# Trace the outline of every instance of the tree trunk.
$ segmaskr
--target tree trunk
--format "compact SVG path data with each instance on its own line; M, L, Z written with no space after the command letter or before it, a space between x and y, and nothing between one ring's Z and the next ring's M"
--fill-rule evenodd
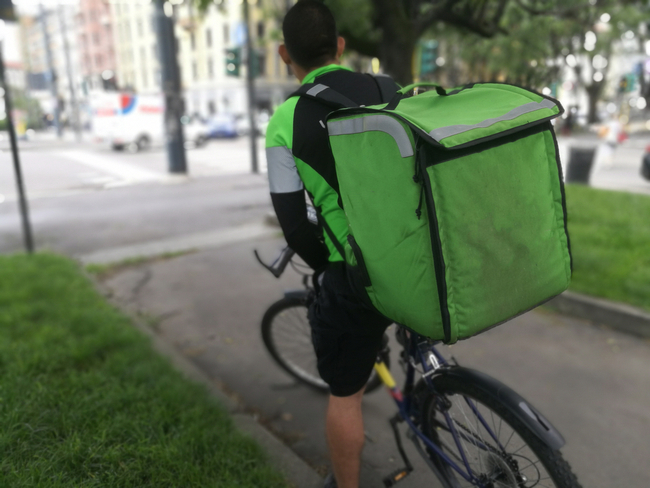
M585 90L587 94L588 98L588 110L587 121L591 124L600 122L597 112L597 104L600 98L601 93L604 85L602 82L595 82L590 85L585 86Z
M400 86L405 86L413 82L413 55L415 48L415 43L411 41L403 41L399 43L385 37L381 44L380 51L380 58L384 66L384 71L394 79Z

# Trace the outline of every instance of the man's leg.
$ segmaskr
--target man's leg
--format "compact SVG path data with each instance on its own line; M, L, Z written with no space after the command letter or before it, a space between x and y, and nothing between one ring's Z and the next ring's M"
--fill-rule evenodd
M359 488L360 457L364 442L364 432L362 414L362 402L364 389L350 396L340 397L330 395L326 418L326 434L334 473L338 488Z

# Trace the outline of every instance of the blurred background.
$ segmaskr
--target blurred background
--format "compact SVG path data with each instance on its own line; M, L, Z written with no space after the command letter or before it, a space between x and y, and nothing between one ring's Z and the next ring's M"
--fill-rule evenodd
M264 133L274 111L298 85L278 54L282 18L294 0L13 0L0 0L0 34L4 71L0 100L0 254L54 250L88 266L122 308L140 317L154 333L234 395L311 465L325 469L328 463L321 422L327 399L294 383L272 364L259 338L259 322L266 308L290 288L300 288L300 275L292 272L275 281L253 258L253 248L270 262L286 244L273 218L266 176ZM648 426L650 422L650 257L650 0L326 0L348 45L342 63L356 71L391 75L401 84L432 80L448 88L476 81L508 82L559 99L566 112L554 121L565 179L574 271L566 313L531 312L452 349L455 357L504 381L537 406L567 438L566 455L584 486L645 488L648 484ZM368 437L364 465L365 486L378 486L397 455L385 420L395 412L385 397L377 395L366 400ZM623 313L618 325L602 319L612 307ZM423 486L425 481L414 477L410 486Z

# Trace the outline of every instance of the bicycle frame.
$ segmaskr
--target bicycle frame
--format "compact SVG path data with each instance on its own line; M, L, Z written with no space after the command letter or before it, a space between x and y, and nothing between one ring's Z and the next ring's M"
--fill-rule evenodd
M443 356L438 352L433 343L415 333L410 333L408 344L405 348L408 352L408 363L406 367L406 378L404 388L405 394L398 388L394 379L383 361L379 360L374 367L398 408L400 417L404 421L419 440L432 450L446 463L467 481L479 487L485 488L485 485L473 474L461 443L461 438L466 437L458 432L448 412L444 412L445 419L463 462L463 467L454 462L440 447L429 439L414 423L411 417L412 400L411 395L414 385L417 370L415 364L419 363L423 369L421 376L430 388L435 391L432 379L435 374L444 374L444 369L450 366ZM466 402L494 440L502 448L496 436L471 401L466 398ZM472 439L473 444L477 445L476 439ZM487 446L477 446L489 450Z

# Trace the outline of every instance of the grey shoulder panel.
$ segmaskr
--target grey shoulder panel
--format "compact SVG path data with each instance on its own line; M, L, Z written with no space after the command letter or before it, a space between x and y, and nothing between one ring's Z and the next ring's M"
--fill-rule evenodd
M303 189L303 183L298 173L294 158L288 147L284 146L277 146L275 147L267 147L266 150L270 191L272 193L288 193L298 191Z
M437 141L475 129L480 128L486 128L498 122L512 120L521 115L543 109L555 108L556 104L550 100L545 99L539 102L531 102L520 106L499 117L484 120L476 124L468 125L453 125L432 130L429 135Z
M412 157L414 153L412 144L405 129L401 123L392 117L387 115L370 115L351 119L328 121L328 131L330 136L356 134L368 131L381 131L393 137L402 157Z

